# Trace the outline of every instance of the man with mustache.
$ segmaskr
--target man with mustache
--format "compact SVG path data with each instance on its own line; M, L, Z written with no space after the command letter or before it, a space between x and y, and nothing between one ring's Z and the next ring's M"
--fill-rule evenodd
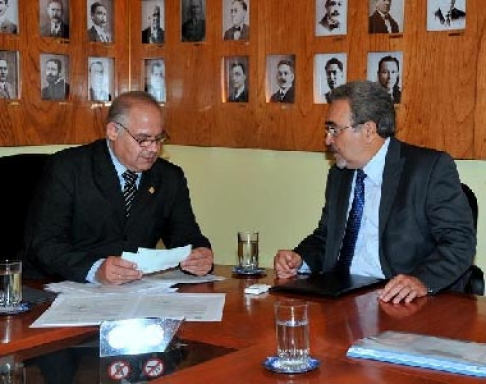
M63 13L64 13L62 1L60 0L49 0L46 8L46 12L49 20L41 26L41 36L46 37L52 37L69 38L69 28L68 24L64 23L63 18Z
M45 65L47 86L42 89L41 94L41 98L44 100L64 100L69 97L70 87L68 83L64 79L62 76L62 63L60 59L56 58L52 58L47 60Z
M390 11L392 0L375 0L375 11L369 18L369 33L399 33L399 28L398 24L394 18L390 15Z
M3 58L0 58L0 99L16 99L16 93L14 87L9 83L8 78L9 71L8 64L7 60Z
M18 31L17 24L10 20L8 18L6 15L7 11L13 0L0 0L0 33L9 33L16 34Z
M188 7L188 13L189 17L183 24L181 29L182 37L182 41L187 42L197 42L204 41L206 36L205 19L203 4L203 0L189 0Z
M346 0L325 0L325 8L326 12L322 18L317 22L316 29L316 36L331 35L336 35L345 34L346 31L344 23L342 19Z
M123 251L136 252L139 247L154 248L160 239L168 249L192 244L192 252L179 266L181 270L196 275L206 275L213 267L213 255L210 243L203 235L195 219L185 176L181 168L159 157L163 145L168 138L161 109L156 101L149 94L139 91L133 91L122 94L114 100L108 112L105 130L106 138L84 145L67 149L52 155L33 198L27 223L23 254L24 272L32 277L48 277L79 282L96 282L108 285L117 285L141 279L143 275L135 263L121 258ZM77 367L77 353L75 348L41 356L35 359L47 383L72 383Z
M330 97L331 92L338 86L343 84L344 78L344 66L342 62L335 57L333 57L327 61L325 67L326 76L329 89L329 91L324 95L327 103L330 103L331 100Z
M89 41L95 42L99 42L112 43L112 38L111 33L107 29L108 23L107 14L107 10L105 5L99 2L95 2L91 5L90 10L91 18L93 25L88 31Z
M292 61L288 60L280 60L277 66L277 71L276 78L279 89L271 96L270 101L274 102L293 103L295 96L294 81L295 77L294 72L294 65Z
M410 303L416 298L446 290L464 291L476 246L476 236L471 209L463 192L454 160L447 153L406 144L395 138L395 109L389 95L379 83L367 81L358 81L345 84L333 90L325 119L325 143L334 155L335 161L328 174L324 208L318 227L293 250L279 250L273 261L278 278L291 278L306 266L314 273L335 271L336 273L366 275L389 280L379 294L380 301L395 303Z

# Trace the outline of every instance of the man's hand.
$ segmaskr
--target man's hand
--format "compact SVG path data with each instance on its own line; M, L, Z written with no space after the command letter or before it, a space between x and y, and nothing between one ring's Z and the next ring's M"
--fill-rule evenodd
M132 281L137 280L142 278L143 273L137 269L137 265L130 261L123 259L118 256L109 256L99 267L96 273L96 279L104 284L111 284L118 285Z
M400 274L396 276L387 283L379 295L379 299L385 302L390 302L397 304L401 302L410 303L416 298L426 296L428 292L426 286L418 279L412 276Z
M213 253L211 249L203 247L199 247L192 250L189 256L183 261L180 264L181 269L188 272L199 276L206 275L211 269L213 265Z
M292 277L296 275L299 268L302 264L302 260L301 256L294 252L290 250L279 250L276 255L274 259L274 268L278 278L287 279Z

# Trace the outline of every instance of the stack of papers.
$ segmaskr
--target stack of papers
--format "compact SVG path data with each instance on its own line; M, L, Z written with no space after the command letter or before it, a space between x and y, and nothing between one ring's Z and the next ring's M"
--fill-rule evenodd
M486 377L486 344L449 339L415 334L387 331L375 337L370 337L359 340L348 350L347 356L352 357L377 360L406 365L427 368L473 376Z
M192 245L187 245L187 246L170 249L156 249L138 248L137 253L125 252L122 253L122 258L133 262L137 264L137 269L141 271L145 274L148 274L165 270L176 267L184 260L188 257L192 249Z

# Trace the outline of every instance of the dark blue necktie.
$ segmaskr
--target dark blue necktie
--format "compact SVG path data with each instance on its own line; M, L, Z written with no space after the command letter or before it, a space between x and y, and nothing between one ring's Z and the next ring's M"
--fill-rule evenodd
M365 194L364 180L367 175L359 168L357 172L354 192L354 196L351 209L349 213L345 232L339 258L335 269L342 272L349 272L349 270L354 253L359 230L360 228L364 205L364 192Z
M136 182L139 176L134 172L127 169L122 175L125 180L125 186L124 184L123 194L125 202L125 212L127 218L129 216L129 212L137 190Z

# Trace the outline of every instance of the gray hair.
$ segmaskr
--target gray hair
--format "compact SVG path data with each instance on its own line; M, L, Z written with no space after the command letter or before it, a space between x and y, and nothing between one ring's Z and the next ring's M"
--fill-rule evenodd
M141 91L130 91L121 94L114 100L109 109L106 121L107 125L109 122L127 124L127 120L130 113L136 106L140 104L151 105L156 108L160 111L160 107L156 99L152 97L149 93Z
M354 124L364 123L368 121L373 121L377 127L377 132L383 139L395 135L395 111L392 99L389 94L379 83L368 81L356 81L349 82L336 88L331 92L330 97L331 103L337 100L348 100L350 107L352 120Z

